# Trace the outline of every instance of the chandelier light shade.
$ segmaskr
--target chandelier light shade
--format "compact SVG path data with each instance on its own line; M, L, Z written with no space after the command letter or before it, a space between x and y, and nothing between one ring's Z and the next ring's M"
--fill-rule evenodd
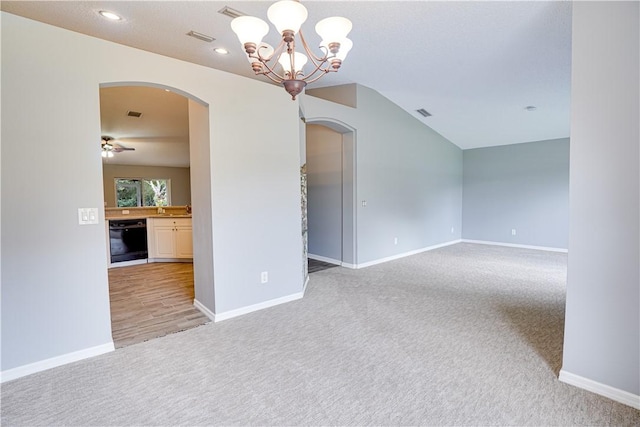
M320 54L316 56L306 41L300 28L308 16L307 10L300 2L293 0L281 0L271 5L266 13L268 18L281 36L281 40L276 49L262 41L269 31L269 25L259 18L248 16L237 17L231 23L231 28L236 34L247 55L248 60L255 73L264 75L274 82L281 84L294 100L298 94L302 92L307 84L314 82L330 72L337 72L354 44L346 37L353 27L351 21L343 17L331 17L323 19L316 24L315 28L322 41L319 46ZM297 39L305 53L296 52ZM305 74L304 66L308 64L311 71Z
M263 37L268 33L269 29L268 24L259 18L248 16L242 16L234 19L231 23L232 30L234 31L243 45L248 45L246 44L254 45L254 48L261 43Z
M308 16L307 10L301 3L294 1L278 1L269 7L267 14L268 19L273 23L279 33L282 34L288 31L292 32L294 34L298 32L301 26L306 20Z

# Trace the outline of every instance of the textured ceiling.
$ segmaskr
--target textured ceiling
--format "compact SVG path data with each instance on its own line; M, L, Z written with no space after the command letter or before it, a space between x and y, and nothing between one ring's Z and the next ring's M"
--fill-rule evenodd
M190 163L189 154L189 118L187 98L169 91L152 87L117 87L100 88L101 129L103 137L107 136L115 140L114 142L128 148L134 148L135 151L124 151L116 154L111 158L103 158L103 163L110 164L157 166L188 167ZM131 111L143 114L139 117L133 117L127 114Z
M312 26L323 17L339 15L347 17L353 22L352 38L354 47L339 73L329 75L310 87L317 87L348 83L358 83L376 90L463 149L565 137L569 135L570 107L571 3L562 1L503 2L343 1L303 1L309 12L309 19L303 30L314 46L319 42ZM225 6L265 19L270 1L147 1L127 2L105 1L22 2L2 1L0 8L4 11L108 40L195 63L263 80L253 75L236 38L230 28L230 18L217 13ZM96 13L104 9L116 12L125 19L111 23ZM212 44L186 36L190 29L217 38ZM226 47L231 53L223 57L212 52L214 47ZM421 107L434 115L424 119L414 111ZM266 41L276 45L273 27ZM538 108L534 111L525 111L530 104Z

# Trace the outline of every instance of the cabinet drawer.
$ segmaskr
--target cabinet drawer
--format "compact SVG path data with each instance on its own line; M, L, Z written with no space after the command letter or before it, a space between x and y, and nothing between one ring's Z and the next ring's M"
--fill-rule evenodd
M154 227L173 226L191 226L192 222L192 218L153 218L153 223Z

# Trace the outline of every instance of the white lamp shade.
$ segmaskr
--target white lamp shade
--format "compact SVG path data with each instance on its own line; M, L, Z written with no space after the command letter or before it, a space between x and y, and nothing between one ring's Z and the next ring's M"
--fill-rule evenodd
M232 30L236 33L241 44L243 47L245 43L254 43L257 45L261 44L262 38L269 32L269 27L267 23L258 18L250 16L241 16L232 20L231 25Z
M338 59L344 61L348 53L353 47L353 43L349 38L345 38L339 41L340 45L339 52L334 56ZM328 47L330 43L336 43L334 42L330 42L326 40L322 40L319 46L321 47L326 54L327 52L329 56L332 56L331 52L330 52Z
M290 30L297 34L301 26L306 20L308 15L307 10L302 4L296 1L288 0L281 0L270 6L267 12L268 19L271 21L281 35L286 30Z
M291 68L291 62L290 57L285 51L280 57L278 61L285 71L291 73L291 75L295 75L295 73L301 70L307 62L308 60L307 56L301 53L297 52L294 53L295 70L292 73Z
M344 38L340 43L340 47L339 51L336 55L336 59L337 58L341 60L344 61L348 53L352 48L353 47L353 43L350 39L346 38Z
M351 21L343 17L329 17L331 18L326 18L318 22L314 28L323 41L332 42L339 42L344 39L352 29L352 25Z

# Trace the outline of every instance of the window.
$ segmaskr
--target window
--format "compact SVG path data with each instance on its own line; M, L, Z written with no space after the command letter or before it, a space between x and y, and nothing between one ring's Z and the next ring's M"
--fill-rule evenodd
M159 206L168 206L171 204L170 195L170 179L143 179L121 178L115 178L116 202L117 207Z

